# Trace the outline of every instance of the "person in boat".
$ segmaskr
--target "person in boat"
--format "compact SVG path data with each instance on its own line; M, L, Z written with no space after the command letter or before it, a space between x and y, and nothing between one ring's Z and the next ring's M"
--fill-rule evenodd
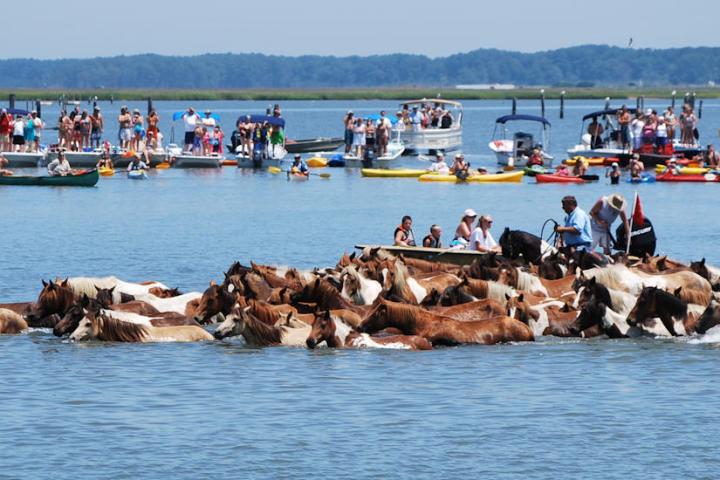
M633 144L633 150L639 150L642 144L642 135L645 123L644 116L642 112L638 111L635 117L630 124L632 134Z
M641 134L642 136L642 144L647 145L654 145L656 136L657 122L655 113L652 109L648 109L645 114L645 119Z
M597 149L602 148L603 143L602 138L602 134L604 133L604 129L602 125L598 121L598 117L593 117L592 122L588 126L587 133L591 135L591 149Z
M406 120L403 116L403 111L398 111L396 114L396 119L397 121L394 127L395 131L402 132L406 131Z
M620 129L623 148L627 148L630 144L630 139L631 137L630 132L631 116L629 111L626 106L627 105L622 105L621 109L618 111L617 116L618 124Z
M470 250L488 253L502 253L501 247L497 244L490 231L493 221L490 215L486 214L480 216L476 227L471 236L469 246Z
M631 179L637 179L641 178L641 176L645 169L644 164L640 159L639 154L635 153L632 158L629 165L630 175Z
M274 104L272 114L273 117L277 118L281 118L282 116L280 104Z
M424 117L423 113L419 110L417 106L413 106L411 115L410 116L410 120L412 127L414 131L420 131L422 128Z
M224 134L222 130L220 125L215 125L212 138L212 152L219 155L223 155L223 146Z
M401 224L395 229L394 236L394 246L408 246L412 247L416 246L415 238L412 229L412 219L409 215L402 216Z
M434 223L430 228L430 233L423 238L423 247L432 248L442 248L442 244L441 239L442 231L440 226Z
M469 245L472 232L472 225L477 217L477 213L473 209L469 208L464 211L464 214L459 224L456 229L454 238L451 243L451 247L460 248L465 248Z
M24 151L25 147L25 139L24 135L25 131L25 123L24 119L21 115L17 115L12 123L13 135L12 142L13 146L13 150L16 152Z
M555 173L555 175L562 176L570 176L570 172L566 164L561 164L556 168Z
M120 144L120 149L125 149L129 148L130 143L132 140L132 131L131 126L132 122L132 118L127 106L122 106L118 117L119 127L119 132L118 137Z
M619 216L623 224L625 231L625 238L628 238L630 227L627 215L625 211L626 202L623 196L619 194L613 194L601 197L590 210L592 241L591 250L595 251L597 247L602 248L605 255L610 255L613 242L610 228L615 221Z
M354 130L355 120L353 111L348 111L343 120L345 131L344 137L345 143L345 154L349 154L351 151L354 144Z
M692 107L688 104L683 105L683 111L680 116L679 123L681 127L681 143L685 145L695 145L695 130L697 126L697 118L694 113Z
M96 148L100 148L100 145L104 128L104 119L101 113L101 110L99 106L95 106L93 109L93 113L90 117L91 123L91 147Z
M11 116L4 107L0 112L0 151L6 152L11 150L12 147L10 135L11 133L11 124L12 120Z
M668 163L667 168L667 173L671 174L672 175L680 175L681 171L679 166L675 157L671 157Z
M390 121L386 116L386 111L380 111L380 117L377 122L376 130L375 134L376 138L377 152L378 157L381 157L385 155L387 151L388 140L392 129L392 125Z
M239 140L239 143L233 145L235 153L244 153L249 156L251 155L253 147L253 134L256 126L252 122L252 118L249 114L244 117L237 120L237 128ZM239 151L237 146L241 147Z
M151 137L156 140L157 140L159 132L159 124L160 118L155 109L152 109L147 117L147 125L146 134L148 142Z
M141 159L141 153L136 153L133 157L127 168L128 172L132 171L141 170L147 170L148 168L147 164Z
M300 174L308 176L308 168L306 163L302 159L301 154L295 154L293 162L290 168L290 173L296 174Z
M621 173L617 162L613 162L610 168L606 170L605 178L609 178L612 185L616 185L619 184L620 177Z
M562 208L566 215L564 225L556 225L555 232L561 235L566 248L572 253L575 251L587 251L592 246L592 239L590 219L586 212L581 209L577 206L577 199L573 196L565 196L562 200Z
M109 142L105 142L103 146L102 152L99 160L96 166L99 170L99 168L113 169L114 167L110 153L110 146Z
M68 176L71 172L71 167L67 159L63 150L59 150L57 158L56 158L48 164L47 169L49 176Z
M182 118L184 125L184 144L183 151L188 152L193 150L196 133L196 128L201 121L200 117L198 116L193 107L189 107L187 112L183 113Z
M364 122L362 118L358 117L355 121L355 124L353 130L353 145L355 149L355 157L362 159L364 156L364 150L366 143L366 127Z
M544 166L544 159L542 151L539 147L534 147L532 152L527 162L527 167L540 166Z
M465 180L469 175L469 169L470 165L466 162L463 154L459 153L455 155L453 164L450 168L450 173L454 175L461 180Z
M664 150L664 148L667 143L667 139L668 135L667 130L667 125L664 117L658 116L656 118L655 141L655 146L661 154Z
M572 176L576 177L580 177L585 176L587 171L588 165L588 161L582 157L577 157L572 170Z
M377 154L376 131L376 125L371 119L367 119L365 127L366 131L366 137L365 152L375 152L378 157L381 155Z
M674 109L672 106L668 106L663 116L667 129L667 137L670 141L672 143L675 137L675 130L678 124L677 116L674 113Z
M25 147L25 151L32 151L35 143L35 125L31 114L28 114L25 120L24 129Z
M445 160L445 154L441 151L436 152L436 158L434 162L430 166L427 171L445 175L449 174L449 168Z
M448 110L443 110L442 115L440 119L440 129L449 129L453 126L454 119L451 112Z
M709 167L715 169L720 168L720 155L715 149L713 144L708 144L705 152L702 154L700 164L701 162L701 166Z
M0 155L0 176L9 176L14 175L12 171L5 168L8 166L9 162L4 156Z

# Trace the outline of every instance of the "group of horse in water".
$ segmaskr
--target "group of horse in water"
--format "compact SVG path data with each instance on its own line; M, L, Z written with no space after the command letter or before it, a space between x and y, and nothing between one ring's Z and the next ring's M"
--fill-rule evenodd
M470 265L462 266L392 255L380 248L368 248L359 254L344 254L335 267L303 271L293 268L234 262L224 274L222 282L211 281L205 292L182 293L158 282L131 283L112 277L93 278L81 277L42 281L42 290L35 302L0 304L0 333L17 334L31 328L50 328L56 336L79 342L88 340L118 342L215 341L241 336L248 347L278 346L344 348L387 348L427 350L437 346L530 342L541 336L621 338L643 336L667 337L703 335L720 323L720 270L701 260L688 265L663 257L630 258L621 255L603 260L607 264L591 266L551 249L537 257L521 248L480 256Z

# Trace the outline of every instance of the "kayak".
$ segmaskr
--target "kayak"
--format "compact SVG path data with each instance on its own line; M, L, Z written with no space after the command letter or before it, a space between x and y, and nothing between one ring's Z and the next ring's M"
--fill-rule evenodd
M711 172L712 168L692 167L679 167L678 170L681 175L703 175L707 173ZM665 173L668 168L662 165L657 165L655 169L656 173L661 174Z
M523 171L524 171L525 175L533 177L538 174L553 174L554 170L542 166L535 165L531 167L525 167Z
M586 182L582 178L570 176L566 176L550 174L539 174L535 176L537 183L566 183L581 184Z
M311 157L313 158L309 158L306 162L308 167L315 168L320 168L327 167L328 165L328 160L324 158L320 157Z
M72 174L65 176L17 176L13 175L7 176L0 176L0 185L31 186L71 186L88 187L95 186L99 179L99 174L96 168L89 170L78 171Z
M309 179L309 175L300 173L295 173L287 172L288 180L305 181Z
M166 161L160 163L155 166L156 169L166 169L170 168L170 163Z
M126 173L129 179L138 180L144 180L148 178L146 172L143 170L132 170Z
M632 183L636 184L641 183L653 183L656 181L656 177L650 174L644 173L638 178L633 178L629 177L624 180L628 183Z
M666 174L658 175L656 177L656 181L663 182L693 182L704 183L720 182L720 175L712 173L708 173L703 175L674 175L667 173Z
M115 173L115 169L106 167L102 167L98 169L98 171L100 176L113 176Z
M223 166L236 166L239 164L238 163L237 159L224 159L220 161L222 167Z
M339 168L345 167L346 163L344 159L340 158L341 159L333 159L329 160L328 165L330 167L336 168L341 167Z
M429 173L427 170L415 169L374 169L364 168L360 170L363 177L390 178L416 178Z
M618 159L614 158L596 157L592 158L577 156L569 159L564 160L563 163L567 165L575 165L578 160L584 160L588 166L598 166L609 165Z
M521 171L493 174L473 175L469 177L464 181L459 180L455 175L444 175L429 173L424 174L418 177L418 180L424 182L436 182L459 183L520 183L524 175L524 171Z

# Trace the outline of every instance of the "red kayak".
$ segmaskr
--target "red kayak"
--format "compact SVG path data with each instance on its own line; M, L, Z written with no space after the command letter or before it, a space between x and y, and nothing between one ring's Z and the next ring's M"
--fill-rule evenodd
M714 183L720 182L720 175L710 173L702 175L698 174L692 175L674 175L668 173L659 175L656 176L656 181L661 182L700 182L705 183L716 182Z
M558 175L552 174L538 174L535 176L537 183L568 183L581 184L586 182L583 179L578 177Z

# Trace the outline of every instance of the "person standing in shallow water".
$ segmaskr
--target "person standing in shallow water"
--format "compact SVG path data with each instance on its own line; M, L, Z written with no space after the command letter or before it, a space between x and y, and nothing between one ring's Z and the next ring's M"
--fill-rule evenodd
M399 246L409 246L413 247L416 246L415 238L412 229L412 218L407 215L402 217L401 224L395 229L394 236L394 245Z

